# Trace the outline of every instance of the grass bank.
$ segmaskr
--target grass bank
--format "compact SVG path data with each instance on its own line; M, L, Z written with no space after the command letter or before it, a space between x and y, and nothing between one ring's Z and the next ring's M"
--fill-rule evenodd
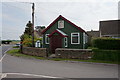
M20 53L20 50L18 49L14 49L10 50L6 53L9 54L12 56L23 57L31 58L42 59L46 59L44 57L40 57L27 55Z
M13 46L13 48L20 48L17 46Z
M104 63L117 64L117 62L109 61L96 60L90 59L91 60L87 60L73 59L69 59L55 58L47 58L34 56L27 55L20 53L19 49L11 49L13 50L9 50L7 53L13 56L21 57L32 58L44 60L48 60L59 61L76 61L85 62L89 62L100 63Z

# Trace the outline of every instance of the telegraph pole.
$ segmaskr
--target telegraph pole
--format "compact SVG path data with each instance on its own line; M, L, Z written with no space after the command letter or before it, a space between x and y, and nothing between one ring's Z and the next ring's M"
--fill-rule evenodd
M32 47L34 47L35 46L34 41L34 15L35 5L36 4L32 3L32 22L33 26L32 24L33 29L32 34Z

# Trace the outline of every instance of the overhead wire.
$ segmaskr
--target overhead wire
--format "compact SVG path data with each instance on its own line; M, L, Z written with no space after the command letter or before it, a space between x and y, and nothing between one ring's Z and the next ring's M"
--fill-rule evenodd
M38 20L36 19L38 19L35 13L35 22L37 26L38 24Z
M59 12L51 10L47 8L41 6L41 8L40 6L41 10L45 10L49 13L61 15ZM36 11L35 9L35 21L38 26L38 19L37 14L42 11L36 10L38 11ZM13 5L6 4L3 2L2 4L8 7L10 6L11 7L19 8L20 9L24 9ZM75 21L78 21L78 18L77 18L67 15L64 16L69 16L67 17ZM32 4L32 2L19 2L21 3L28 4Z
M56 14L60 14L58 12L50 10L50 9L40 6L41 10L46 10L48 12ZM36 11L39 12L39 10Z
M15 8L24 9L16 6L15 6L3 3L1 3L5 6Z

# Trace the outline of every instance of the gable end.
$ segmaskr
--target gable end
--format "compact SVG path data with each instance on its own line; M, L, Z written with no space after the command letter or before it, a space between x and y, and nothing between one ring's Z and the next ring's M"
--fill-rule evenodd
M78 29L82 32L85 32L87 34L84 30L73 23L62 16L61 15L53 21L46 29L42 31L42 35L43 34L51 27L57 22L60 18L72 25Z

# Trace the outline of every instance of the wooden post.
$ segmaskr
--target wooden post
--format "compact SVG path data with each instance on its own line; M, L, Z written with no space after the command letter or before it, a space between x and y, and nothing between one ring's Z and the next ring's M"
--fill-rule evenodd
M32 33L33 31L32 36L32 47L34 47L35 46L34 41L34 14L35 6L33 2L32 5L33 3L32 8L32 19L33 29Z

